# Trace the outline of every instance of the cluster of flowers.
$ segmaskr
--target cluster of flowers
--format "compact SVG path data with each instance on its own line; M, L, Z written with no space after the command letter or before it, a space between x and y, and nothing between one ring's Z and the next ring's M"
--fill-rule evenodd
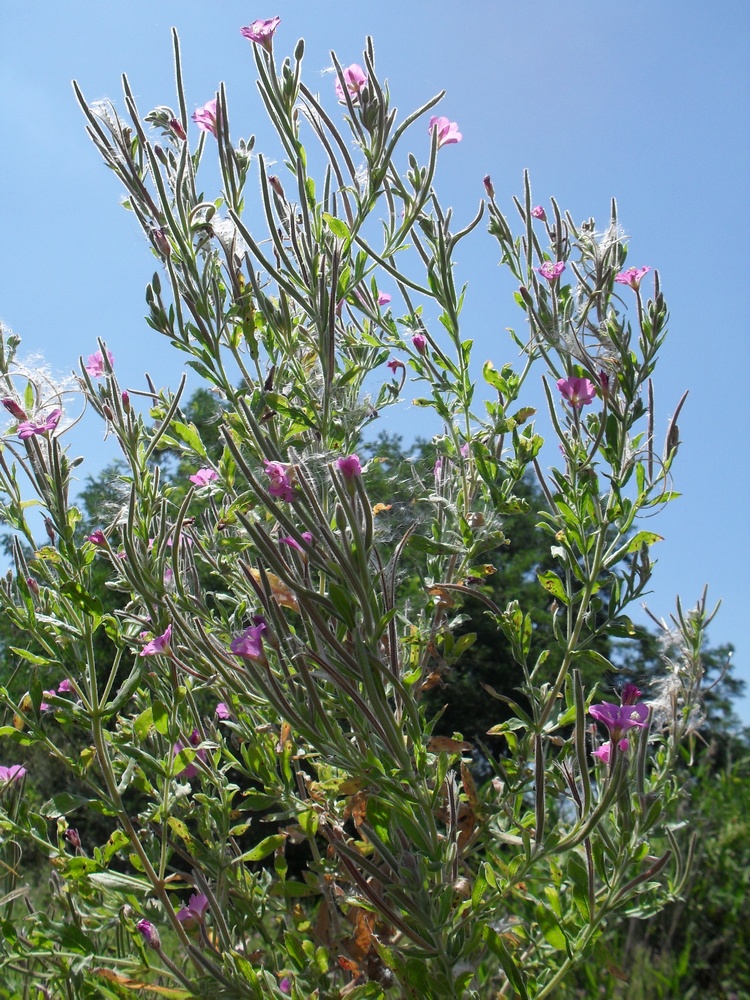
M647 725L649 716L649 707L639 700L643 694L635 684L626 684L622 692L620 705L608 702L592 705L589 710L591 716L605 725L611 738L592 753L608 765L615 747L621 752L626 752L629 747L629 740L625 734L632 728L643 728Z

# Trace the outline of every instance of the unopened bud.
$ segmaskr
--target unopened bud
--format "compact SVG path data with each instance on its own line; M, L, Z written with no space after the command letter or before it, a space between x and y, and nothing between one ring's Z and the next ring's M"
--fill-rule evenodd
M186 134L180 121L175 118L171 118L168 124L175 136L182 141L186 141Z
M492 183L490 175L486 175L483 179L484 186L488 197L493 198L495 194L494 187Z
M44 523L47 535L51 543L54 544L56 539L56 536L53 523L49 517L44 517Z
M26 583L29 590L34 596L38 596L40 592L40 589L37 582L33 577L26 578Z
M270 185L274 191L279 197L284 198L284 191L280 181L278 177L274 175L269 175L268 180Z
M14 399L10 397L2 398L2 404L9 413L16 419L20 421L24 421L28 419L26 413Z
M141 919L136 925L138 930L142 936L146 945L157 951L160 949L161 945L159 934L155 926L149 921L145 919Z
M65 838L75 850L81 847L81 839L78 830L74 828L67 828L64 834Z
M129 413L130 409L130 404L129 395L127 391L123 391L121 395L122 405L125 413Z
M150 233L152 240L156 248L163 256L168 257L171 255L171 245L168 239L164 228L156 227L151 230Z
M106 403L101 407L105 417L110 421L114 421L114 415L112 410L110 406Z

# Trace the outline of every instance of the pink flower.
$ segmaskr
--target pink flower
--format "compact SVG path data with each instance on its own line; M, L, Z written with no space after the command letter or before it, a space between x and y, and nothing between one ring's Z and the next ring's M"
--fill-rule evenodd
M84 367L87 373L93 378L100 378L106 373L102 351L99 350L88 356L86 365ZM111 369L114 365L114 358L111 352L107 349L107 357Z
M280 992L287 994L291 994L291 980L289 976L284 976L279 982L279 988Z
M20 765L14 764L16 765L4 766L0 766L0 783L18 782L27 772L26 768Z
M85 540L97 546L107 546L107 539L103 532L99 528L86 537L85 535Z
M69 693L73 690L73 686L71 681L66 677L59 685L57 689L57 695Z
M264 464L266 473L269 477L269 481L268 491L271 496L288 502L295 500L296 496L288 474L288 466L282 463L268 460L264 460Z
M605 764L609 764L612 750L612 745L609 741L602 744L598 749L593 751L593 755L602 760ZM618 743L619 752L626 752L629 747L629 742L627 738L623 738Z
M218 474L213 469L207 468L201 468L194 474L189 477L189 481L200 487L206 486L215 481L218 480Z
M553 262L545 261L540 268L536 268L539 274L551 282L557 278L565 269L565 263L562 261Z
M172 631L172 627L170 623L162 635L157 636L145 645L139 655L144 656L156 655L169 652Z
M620 705L604 702L597 705L592 705L589 710L589 714L606 726L613 741L620 741L626 731L633 727L642 728L647 724L649 712L648 706L642 703L636 704Z
M342 70L345 85L353 104L358 104L361 92L367 85L368 81L367 77L362 68L357 64L352 64ZM341 103L345 103L344 91L341 81L337 76L335 83L335 90L337 98Z
M531 212L531 216L536 219L544 221L546 220L546 214L544 208L540 205L539 205L532 208Z
M447 117L441 116L432 116L429 121L428 130L430 132L437 131L438 139L438 148L448 144L459 143L462 139L462 135L458 130L458 126L456 122L451 122Z
M136 926L146 945L155 950L160 950L161 944L159 934L155 926L149 921L145 919L141 919Z
M215 98L199 108L193 113L192 118L200 130L212 133L215 137L217 134L217 99Z
M387 366L395 375L399 369L405 369L404 363L397 359L392 359L387 362Z
M391 295L381 291L378 295L377 302L379 306L383 306L388 304L391 300Z
M285 544L295 549L306 556L306 553L303 547L298 543L294 537L290 536L286 536L279 539L280 544ZM312 545L313 541L313 535L309 532L306 531L301 534L302 539L309 545Z
M23 421L27 420L27 414L14 399L10 397L2 398L2 404L4 407L16 420Z
M359 458L355 453L349 456L337 459L336 466L345 479L351 480L361 475L362 467Z
M571 376L566 379L559 379L557 383L557 387L565 399L575 408L579 408L592 402L596 396L596 388L588 379Z
M201 922L205 911L209 905L208 898L203 894L194 894L189 899L187 906L183 907L178 911L177 916L178 920L189 925Z
M49 431L54 431L58 424L62 414L62 410L59 407L50 412L46 419L42 422L26 421L20 423L17 430L18 436L21 440L25 440L35 435L45 434Z
M269 53L272 49L272 40L277 27L281 19L278 15L268 19L261 19L254 21L251 25L239 28L241 35L256 44L260 45Z
M424 355L427 347L427 340L426 336L420 333L415 333L412 338L412 345L419 354Z
M626 270L617 274L614 282L629 285L633 290L638 290L642 279L651 269L647 266L639 269L634 267L629 268Z
M267 629L265 619L261 616L254 616L255 624L246 629L229 644L231 652L242 658L266 664L267 662L263 647L262 636Z
M216 706L215 713L219 720L225 720L230 718L230 711L227 705L223 702L219 702Z
M51 705L41 700L39 707L40 711L50 711L52 707ZM55 696L57 692L53 689L49 690L44 690L43 693L44 696Z
M181 771L177 773L176 777L191 778L198 775L198 768L191 762L184 767ZM198 730L194 729L189 738L189 742L192 747L197 747L201 740L200 734ZM174 744L173 751L175 757L185 748L184 744L180 741ZM206 751L202 748L197 751L197 757L204 762L206 761Z

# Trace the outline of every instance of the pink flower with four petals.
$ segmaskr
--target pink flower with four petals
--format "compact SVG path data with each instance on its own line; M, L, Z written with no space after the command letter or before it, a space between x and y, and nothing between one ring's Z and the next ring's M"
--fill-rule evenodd
M239 28L241 35L252 42L259 45L269 52L272 50L272 42L274 34L281 19L278 15L268 19L258 19L248 26Z
M352 64L342 70L345 85L351 100L354 105L359 103L361 91L367 86L368 79L361 66L357 64ZM344 89L340 80L337 76L335 83L335 91L339 102L345 103Z

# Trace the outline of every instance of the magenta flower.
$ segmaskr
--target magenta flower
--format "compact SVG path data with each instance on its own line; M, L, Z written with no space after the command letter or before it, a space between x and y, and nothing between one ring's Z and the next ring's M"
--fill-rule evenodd
M360 476L362 471L361 463L356 453L349 456L337 459L336 466L346 480L351 480Z
M193 113L192 118L200 130L212 133L215 137L217 134L217 99L215 98L199 108Z
M609 741L602 744L598 749L593 751L593 755L602 760L605 764L609 764L612 751L612 745ZM624 738L618 741L618 747L620 752L626 752L629 747L629 742L627 738Z
M362 90L367 86L368 79L361 66L357 64L352 64L342 70L345 85L353 104L358 104ZM335 83L335 91L339 102L345 103L344 91L341 81L337 76Z
M254 43L262 46L266 51L271 52L273 36L281 19L278 15L268 19L258 19L248 26L239 28L241 35Z
M5 766L0 766L0 783L18 782L27 772L26 768L20 765L16 764L15 765Z
M404 363L397 359L392 359L387 362L387 367L395 374L401 369L405 369Z
M145 645L139 655L144 656L156 655L169 652L172 631L172 627L170 623L162 635L157 636Z
M553 262L549 261L545 261L540 268L536 268L537 272L543 277L551 282L557 278L565 269L566 264L562 261Z
M57 689L57 694L59 695L69 693L73 691L73 687L72 682L68 678L64 678L59 685Z
M2 404L7 411L18 421L23 421L27 420L27 414L14 399L10 397L2 398Z
M288 474L288 466L282 463L268 460L264 460L265 470L270 479L268 490L269 494L273 497L289 502L295 500L296 496Z
M279 539L279 543L285 544L295 549L306 556L306 553L304 549L296 540L293 536L284 536ZM309 532L301 532L301 537L308 545L312 545L313 541L313 535Z
M462 135L458 130L458 126L456 122L451 122L447 117L441 116L432 116L429 121L428 130L430 133L437 130L438 140L438 148L448 144L459 143L462 139Z
M559 379L557 383L557 387L565 399L575 408L579 408L592 402L596 396L596 388L588 379L571 376L566 379Z
M85 540L97 546L107 546L107 539L103 532L99 528L86 537L85 535Z
M415 333L412 338L412 345L419 354L424 355L427 347L427 340L426 336L420 333Z
M216 704L215 713L219 720L225 720L229 718L231 714L229 709L225 702L220 702Z
M175 776L179 778L192 778L198 775L198 769L192 761ZM201 740L200 734L198 730L194 729L189 738L189 742L192 747L197 747ZM173 752L175 757L186 747L180 740L173 747ZM205 763L206 759L206 750L201 748L197 752L197 757Z
M378 295L377 302L379 306L383 306L388 304L391 300L391 295L381 291Z
M201 468L194 474L189 477L189 481L200 487L209 485L209 484L218 480L218 475L213 469L207 468Z
M62 414L62 410L59 407L50 412L46 419L42 422L26 421L19 424L17 431L18 436L21 440L25 440L33 436L47 433L56 429Z
M155 926L149 921L145 919L141 919L136 926L146 945L155 950L160 950L161 944L159 934Z
M254 616L254 625L247 628L238 636L233 639L230 644L231 652L242 658L266 665L267 661L263 647L262 636L267 629L266 620L261 616Z
M281 993L287 994L291 994L291 980L289 976L284 976L279 982L279 989Z
M617 283L625 284L637 291L643 278L651 269L649 266L640 268L632 267L624 271L617 274L614 281Z
M106 373L104 362L104 358L100 349L88 356L86 365L84 367L87 373L93 378L100 378ZM107 357L110 367L114 367L114 358L111 352L107 349Z
M539 220L546 221L546 214L544 208L540 205L539 205L532 208L531 213L532 217Z
M649 712L648 706L642 703L623 705L617 705L606 702L596 705L592 705L589 710L589 714L607 727L612 741L620 741L626 731L633 727L642 728L647 724Z
M178 920L188 925L199 923L202 921L204 912L208 908L209 904L208 898L203 894L194 894L190 898L187 905L183 907L178 911L177 916Z

